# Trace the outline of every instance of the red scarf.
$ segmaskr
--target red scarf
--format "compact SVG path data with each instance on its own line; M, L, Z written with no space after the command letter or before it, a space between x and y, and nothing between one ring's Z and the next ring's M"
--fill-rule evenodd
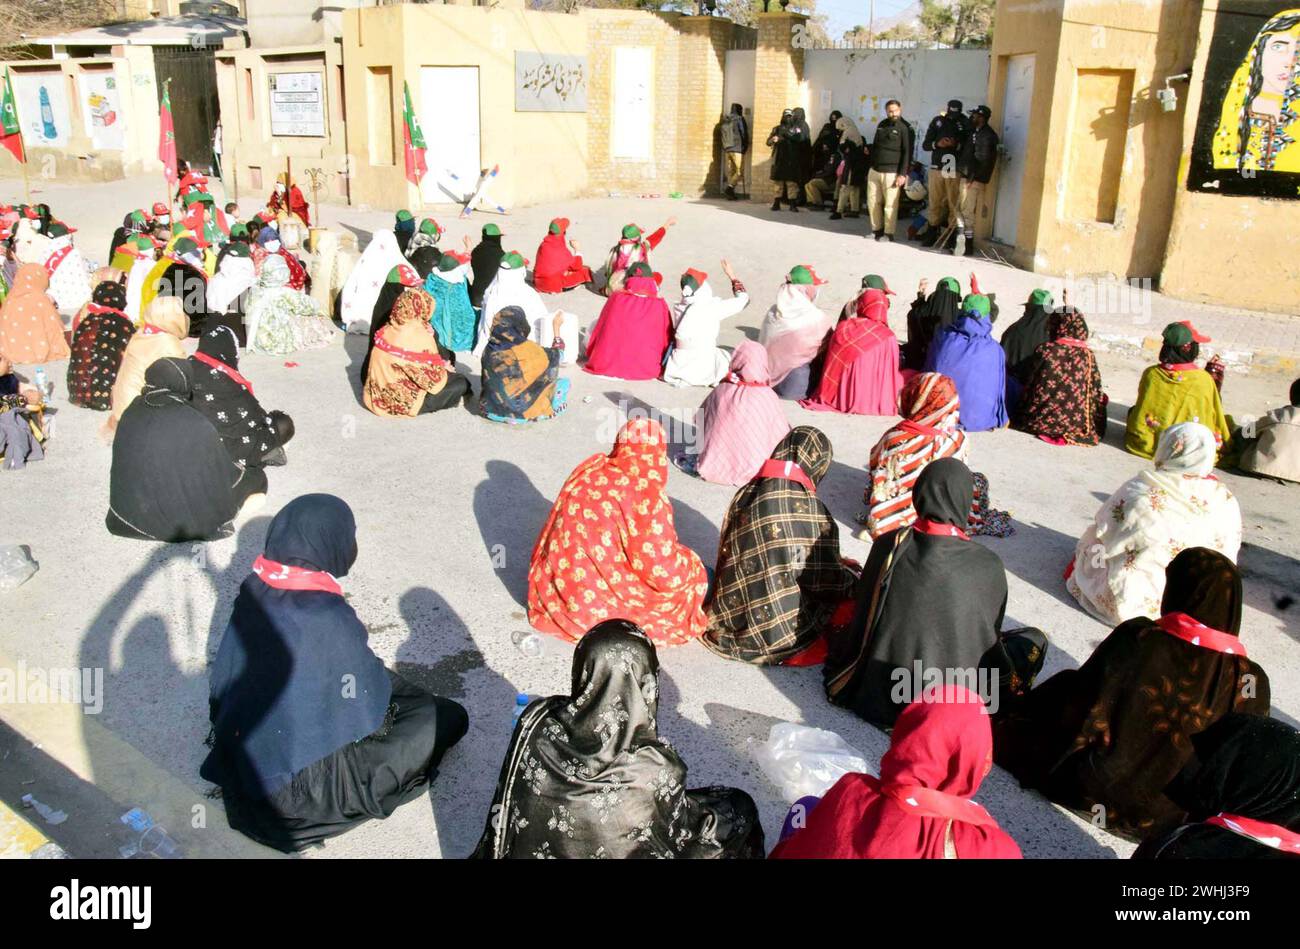
M973 800L918 785L882 785L879 780L867 775L867 783L875 782L878 790L895 801L911 816L945 819L981 826L997 826L995 819L980 805Z
M1056 343L1081 348L1088 349L1088 343L1084 340L1072 338L1060 338L1054 341Z
M1221 813L1203 822L1209 825L1222 828L1266 846L1288 853L1300 854L1300 833L1288 829L1280 825L1226 813Z
M252 567L253 573L266 584L276 589L302 591L320 591L342 596L342 589L336 580L327 572L310 570L290 565L285 565L269 559L264 555L259 555Z
M254 395L252 385L249 381L233 368L209 355L201 352L196 351L193 355L196 360L222 373L245 389L250 395Z
M1195 370L1199 368L1195 363L1167 364L1160 364L1166 371L1173 372L1182 372Z
M944 433L936 428L906 419L899 423L898 428L913 434L921 435L933 438L938 438Z
M44 266L48 274L52 276L62 262L69 256L73 249L72 245L70 244L54 252L45 262Z
M1240 639L1235 635L1208 627L1189 615L1179 612L1174 612L1160 617L1155 624L1158 628L1188 643L1222 653L1246 657L1247 653Z
M86 305L88 314L94 314L98 315L107 314L112 314L120 316L126 315L120 310L92 302Z
M166 331L155 325L146 322L142 322L138 331L140 335L148 336L155 335L161 335L166 334Z
M408 351L395 346L387 341L382 330L375 338L375 347L399 359L424 365L435 366L444 365L444 361L438 353Z
M964 531L956 526L937 522L918 516L912 527L915 532L931 536L941 536L954 537L969 541L969 535Z
M792 462L782 461L775 459L767 459L759 469L756 478L779 478L795 482L802 485L811 493L816 494L816 487L812 481L799 465Z

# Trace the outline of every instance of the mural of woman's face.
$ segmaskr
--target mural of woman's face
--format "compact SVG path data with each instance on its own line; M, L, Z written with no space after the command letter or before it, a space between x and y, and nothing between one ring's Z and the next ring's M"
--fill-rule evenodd
M1273 34L1267 38L1263 47L1260 60L1262 84L1260 91L1277 94L1284 94L1291 80L1298 47L1297 36L1293 33Z

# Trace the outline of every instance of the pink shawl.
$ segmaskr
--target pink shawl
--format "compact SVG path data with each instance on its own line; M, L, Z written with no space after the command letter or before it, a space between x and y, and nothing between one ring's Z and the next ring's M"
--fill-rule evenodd
M605 304L587 343L585 371L595 374L631 380L658 379L670 338L671 318L667 302L658 295L658 286L652 278L634 277L627 280L625 288L613 294Z
M746 339L735 348L727 375L710 394L699 410L696 423L700 446L698 473L705 480L718 484L741 485L751 480L779 442L790 430L778 397L771 387L768 356L764 347Z

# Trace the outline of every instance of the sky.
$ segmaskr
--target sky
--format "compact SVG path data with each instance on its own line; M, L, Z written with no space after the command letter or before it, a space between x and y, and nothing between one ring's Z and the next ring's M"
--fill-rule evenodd
M840 39L842 34L856 25L866 25L869 18L869 0L818 0L818 11L828 16L828 33L832 39ZM892 17L915 4L916 0L875 0L875 13L877 21Z

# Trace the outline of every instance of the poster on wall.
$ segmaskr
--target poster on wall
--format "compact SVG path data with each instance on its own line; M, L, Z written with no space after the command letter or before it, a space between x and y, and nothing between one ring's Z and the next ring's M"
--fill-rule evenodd
M515 110L526 112L585 112L587 108L587 61L585 56L543 53L531 51L515 51Z
M1300 0L1222 0L1215 16L1187 179L1188 190L1235 195L1300 199Z
M65 80L60 70L50 70L37 72L12 72L12 78L19 119L27 147L61 147L67 145L70 128L70 113Z
M116 77L112 71L102 70L90 72L83 72L77 77L86 133L96 149L120 150L125 148L125 124L122 112Z
M323 87L323 75L320 71L272 73L269 77L271 132L276 136L325 137L326 133Z
M648 47L615 47L614 54L611 152L612 158L649 161L653 156L652 145L654 118L652 105L653 63L653 49Z

